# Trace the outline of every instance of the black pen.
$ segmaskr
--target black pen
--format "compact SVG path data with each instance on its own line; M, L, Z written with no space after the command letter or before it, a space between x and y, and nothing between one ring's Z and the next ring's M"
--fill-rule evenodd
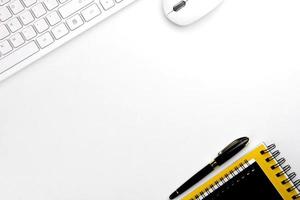
M173 199L185 192L187 190L195 184L205 177L215 169L216 167L221 165L227 161L235 155L245 147L249 141L249 137L244 137L238 139L234 141L222 150L214 160L214 161L209 164L193 176L182 185L174 192L169 196L169 199Z

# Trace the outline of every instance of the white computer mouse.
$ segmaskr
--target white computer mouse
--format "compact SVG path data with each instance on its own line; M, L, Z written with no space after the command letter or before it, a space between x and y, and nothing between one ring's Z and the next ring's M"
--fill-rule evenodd
M220 5L223 1L224 0L163 0L163 9L167 18L174 23L181 26L186 26L192 24L200 19L212 11Z

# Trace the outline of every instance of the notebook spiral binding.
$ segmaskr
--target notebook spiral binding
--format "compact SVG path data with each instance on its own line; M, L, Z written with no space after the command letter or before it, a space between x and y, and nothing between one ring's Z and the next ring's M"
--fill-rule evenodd
M278 158L280 154L280 151L276 150L276 145L274 144L272 144L267 147L267 150L266 150L259 152L263 155L267 153L271 153L269 154L273 155L265 159L267 160L265 161L269 162L275 159L277 162L278 163L273 165L272 164L271 169L274 170L280 167L281 167L281 172L279 172L275 175L278 177L284 176L284 174L287 178L282 181L281 184L285 185L286 184L290 182L291 182L293 186L288 188L287 189L288 192L292 192L295 190L297 190L297 192L300 185L300 179L296 180L295 181L296 175L296 173L294 172L290 172L291 168L291 166L289 165L285 165L286 159L282 157L280 158ZM300 193L297 194L293 196L292 195L292 199L300 199Z

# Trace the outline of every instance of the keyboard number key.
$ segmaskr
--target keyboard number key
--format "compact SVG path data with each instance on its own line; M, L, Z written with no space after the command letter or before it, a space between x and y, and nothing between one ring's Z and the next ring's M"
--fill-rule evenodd
M90 21L92 19L101 14L101 12L97 5L95 4L94 4L90 6L89 7L82 11L82 13L81 13L83 17L86 21Z
M1 6L0 9L0 21L3 21L1 22L5 21L11 17L12 17L12 15L7 7L3 6Z
M10 35L10 33L5 25L0 25L0 40L1 40Z
M29 40L35 37L37 34L35 31L32 26L29 26L25 28L22 30L22 33L25 39L28 40Z
M22 37L18 32L17 34L13 35L10 39L11 42L15 48L18 47L24 43L24 39Z
M56 11L55 11L51 13L46 17L47 19L47 20L51 26L52 26L60 22L61 20L60 16L58 15Z
M37 38L37 42L41 48L45 48L46 47L54 42L54 40L49 32L46 33L41 36Z
M22 28L22 26L18 19L19 18L15 18L13 19L10 21L9 21L7 25L11 31L11 32L15 32L21 28Z
M8 41L7 40L0 43L0 58L4 55L5 55L11 51L12 51L12 48Z
M79 15L78 14L70 18L66 21L67 23L67 24L71 30L75 30L76 29L82 25L83 25L84 22L83 21Z
M19 15L21 16L19 16L23 24L26 25L32 22L33 20L34 22L34 18L31 13L31 12L27 10L27 11L24 12Z
M45 13L46 15L46 11L42 3L40 3L38 4L33 7L32 6L32 11L36 18L38 18L44 15Z
M24 10L24 8L20 1L18 0L12 0L10 4L10 8L14 14L17 14L23 10Z
M39 33L41 33L48 29L49 27L49 26L45 20L46 19L42 19L34 23L34 25L36 29Z
M61 23L61 24L52 29L52 32L54 36L57 40L61 38L69 33L69 31L64 23Z
M101 5L102 5L105 10L109 10L111 8L115 5L114 0L100 0Z

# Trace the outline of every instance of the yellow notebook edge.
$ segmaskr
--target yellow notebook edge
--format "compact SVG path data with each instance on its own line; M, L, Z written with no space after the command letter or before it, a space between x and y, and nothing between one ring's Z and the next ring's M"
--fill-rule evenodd
M289 182L285 184L281 183L288 178L286 174L279 177L276 176L276 174L282 172L283 170L280 166L275 169L271 169L272 166L278 164L277 159L273 159L267 163L266 159L273 156L269 151L262 155L260 151L267 151L268 149L267 144L263 143L248 153L243 156L228 167L200 186L184 197L183 196L182 200L195 200L199 197L204 196L213 191L215 186L216 182L220 182L220 180L224 180L224 177L228 177L231 178L231 173L234 173L238 167L238 169L248 165L252 162L256 161L263 171L282 197L284 199L292 199L292 196L299 195L299 191L296 189L290 192L287 191L287 189L293 187L293 183Z

